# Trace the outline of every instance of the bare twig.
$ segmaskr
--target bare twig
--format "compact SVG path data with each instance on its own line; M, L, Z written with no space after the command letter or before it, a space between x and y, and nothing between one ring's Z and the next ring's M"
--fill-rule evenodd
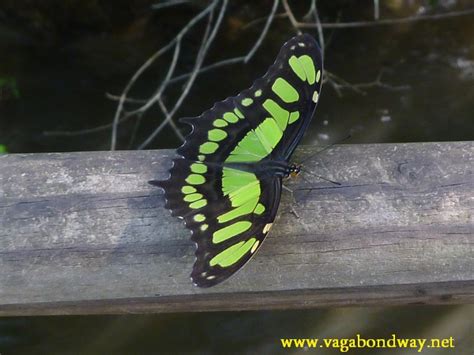
M312 4L313 14L316 26L318 33L319 42L320 44L322 53L324 59L325 49L325 42L323 29L320 22L319 13L317 9L316 0L312 0Z
M181 106L184 100L188 94L202 65L204 59L208 51L210 46L214 40L219 28L221 24L228 4L228 0L223 0L220 12L215 24L208 38L206 33L203 38L203 42L200 50L198 54L193 73L188 80L185 86L181 95L178 99L173 108L169 114L158 128L153 131L138 148L138 149L142 149L149 145L153 140L161 131L165 124L169 123L169 122ZM215 4L219 1L215 0Z
M282 0L283 5L285 9L285 12L295 30L297 34L301 34L302 33L300 29L299 28L299 23L296 19L289 5L287 0Z
M390 25L413 22L431 20L438 20L455 17L471 15L474 14L474 9L469 9L465 10L455 11L445 13L428 15L418 15L400 18L386 19L375 21L365 21L343 22L321 22L321 28L349 28L368 27L386 25ZM265 17L251 21L242 28L247 29L265 21ZM315 24L311 23L297 21L298 28L316 28ZM288 13L284 12L274 15L275 19L282 19L288 17Z
M267 18L267 20L263 29L259 37L252 48L245 57L244 62L245 63L247 63L253 56L260 46L267 34L271 24L273 22L274 16L278 7L279 3L279 0L274 0L272 8L270 13Z
M151 98L146 101L146 103L137 109L132 111L127 111L125 115L134 115L145 111L158 101L161 97L169 82L175 70L178 59L180 53L181 43L181 38L175 43L175 49L172 60L165 78L161 83L157 91Z
M128 103L135 103L140 104L144 104L149 100L143 99L139 99L128 97L123 100ZM107 98L113 101L118 101L120 100L120 96L111 94L112 93L107 93L105 94L106 98Z
M161 102L160 108L164 106L161 101L161 97L164 91L168 85L171 78L174 72L178 59L180 51L181 45L181 40L178 40L175 45L175 49L172 60L165 78L162 82L155 95L150 99L143 105L137 109L133 111L129 111L125 113L125 117L130 116L143 114L145 111L158 101ZM184 142L184 138L179 129L176 125L174 121L170 118L169 123L180 140ZM168 114L165 111L162 112L166 115Z
M310 7L307 12L302 18L306 21L311 21L311 17L315 14L314 13L316 6L316 2L315 0L311 0L310 3Z
M273 21L277 8L278 8L279 0L274 0L274 2L270 13L267 17L267 20L264 27L257 40L253 46L248 53L244 56L229 58L209 65L201 68L198 74L201 74L217 68L229 65L241 63L247 63L254 55L261 45L267 34L271 24ZM178 82L179 81L188 78L193 73L187 73L177 76L170 80L170 83Z
M117 134L119 121L122 113L125 100L128 93L136 81L151 64L164 53L174 45L174 40L163 47L158 51L144 63L132 77L126 86L124 90L120 96L120 98L113 121L112 125L111 146L111 150L115 150L116 148Z
M340 23L322 23L319 17L317 5L317 0L310 0L310 6L308 12L303 16L304 22L298 22L287 0L273 0L273 5L268 15L264 18L265 24L258 38L246 55L226 59L203 67L204 59L221 23L228 0L225 0L219 14L219 19L213 24L212 17L217 7L224 0L211 0L207 6L187 23L172 40L154 53L133 75L119 96L107 94L107 98L118 101L116 112L112 123L78 131L43 132L47 136L76 136L96 133L112 128L111 141L111 150L116 149L119 125L133 117L137 117L137 123L133 126L132 143L140 124L143 114L155 104L160 108L165 118L146 140L139 145L140 149L145 147L159 134L166 124L170 124L179 139L184 140L183 136L174 121L174 117L187 96L198 75L223 66L241 63L248 63L258 50L266 37L273 21L276 17L288 18L297 32L301 33L301 28L316 28L323 54L328 44L323 32L325 28L339 28L371 26L393 24L425 20L434 20L451 17L473 14L474 9L453 12L442 14L415 16L398 19L388 19L376 21L364 21ZM151 97L144 99L130 97L129 93L146 70L162 56L173 49L174 51L165 78L161 81ZM207 28L192 71L174 77L181 53L182 40L198 22L208 17ZM329 71L325 71L325 76L323 80L333 87L338 95L342 95L342 90L349 89L363 95L367 93L363 90L373 87L379 87L390 90L407 90L409 86L395 86L382 82L382 70L376 79L370 82L353 84L348 82ZM163 100L164 93L171 83L175 83L184 79L187 79L180 96L174 104L170 105L170 111ZM176 5L187 2L189 0L170 0L154 7L159 8ZM379 0L374 0L374 18L379 17ZM286 12L280 14L276 14L281 1ZM133 104L134 108L126 111L125 104Z
M373 0L374 2L374 20L377 21L379 20L380 14L379 0Z
M139 129L139 127L143 118L143 116L142 115L138 115L136 119L133 127L131 136L129 141L128 148L128 149L132 149L133 144L135 140L135 138Z
M108 123L110 124L101 125L93 128L74 131L44 131L41 133L45 136L53 137L56 136L78 136L97 133L106 130L110 129L112 127L112 123Z
M384 19L376 21L360 21L352 22L330 23L321 23L322 28L347 28L366 27L384 25L389 25L413 22L431 20L435 20L468 15L474 14L474 9L468 9L470 10L454 11L440 14L424 15L418 15L395 19ZM316 27L314 23L309 23L299 22L297 24L299 28L312 28Z
M241 63L245 60L245 56L240 56L242 57L236 57L227 59L205 66L201 68L198 74L202 74L204 73L220 67L226 66L228 65ZM170 83L175 83L179 81L183 80L189 77L193 74L193 72L189 72L175 77L170 80Z
M51 137L58 136L78 136L98 133L109 129L113 127L113 123L107 123L109 124L100 125L89 129L85 129L73 131L44 131L41 133L45 136L49 136ZM141 99L125 98L123 102L136 103L140 103L142 104L147 102L147 100ZM114 95L106 92L105 96L109 99L115 101L121 101L121 96ZM119 120L119 124L123 123L131 117L126 115Z
M215 0L213 2L196 16L188 22L186 26L182 28L180 32L167 44L156 52L137 70L128 83L122 93L117 107L112 126L111 145L111 150L116 150L118 125L121 117L125 100L130 90L138 79L148 67L152 64L163 54L175 45L192 27L213 10L219 1Z
M341 89L349 89L362 95L366 95L368 93L364 89L379 87L389 90L394 91L398 91L409 90L411 87L407 85L403 85L397 86L386 83L382 81L382 77L385 71L382 69L378 74L376 79L370 82L362 83L358 83L352 84L330 72L326 72L327 79L336 92L340 97L342 96Z
M188 0L169 0L169 1L157 4L150 5L153 10L158 10L160 9L169 7L182 4L184 3L188 3L190 1Z

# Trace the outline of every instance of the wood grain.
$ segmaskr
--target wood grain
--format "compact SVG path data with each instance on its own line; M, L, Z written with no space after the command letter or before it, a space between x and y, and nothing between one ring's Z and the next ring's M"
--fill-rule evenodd
M474 142L430 143L362 145L338 145L315 155L315 148L304 147L297 152L295 162L308 158L300 177L287 183L295 199L285 190L277 219L267 240L257 254L243 270L222 284L209 289L200 289L193 286L189 278L194 260L194 246L184 225L164 209L161 191L147 184L147 180L166 178L173 151L94 152L11 155L0 155L0 315L139 313L154 312L259 309L282 309L340 305L428 303L469 303L474 301ZM316 178L314 174L338 181L340 186Z

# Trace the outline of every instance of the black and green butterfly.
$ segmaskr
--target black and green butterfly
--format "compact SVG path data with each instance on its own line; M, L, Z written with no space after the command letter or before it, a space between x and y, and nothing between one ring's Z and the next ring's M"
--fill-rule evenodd
M235 96L215 104L213 108L196 117L181 119L193 127L185 142L177 151L179 157L174 159L169 180L149 182L164 189L167 208L171 210L173 215L181 218L192 232L192 240L197 243L196 260L191 277L198 287L208 287L222 282L242 267L261 246L273 223L279 206L283 178L299 171L299 167L289 163L289 159L303 136L313 116L320 93L323 69L321 51L313 37L307 34L294 37L284 44L275 62L263 77L255 81L252 87Z

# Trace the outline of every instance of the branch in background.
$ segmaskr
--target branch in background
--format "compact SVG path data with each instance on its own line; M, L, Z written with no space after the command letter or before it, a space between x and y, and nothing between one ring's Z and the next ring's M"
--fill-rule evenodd
M129 140L128 148L129 150L132 149L133 145L143 117L142 115L138 115L135 120L131 136Z
M173 6L182 4L187 3L190 1L188 0L169 0L169 1L157 4L150 5L153 10L159 10L163 8L171 7Z
M140 115L140 116L153 105L157 102L161 102L161 98L164 91L167 87L172 76L175 70L177 62L179 57L181 45L181 40L176 42L174 54L166 76L159 87L155 95L150 98L146 103L139 108L133 111L129 111L125 112L125 117L129 116ZM173 130L181 141L184 141L184 137L175 123L171 118L169 122ZM162 110L163 114L167 115L166 111ZM164 105L160 105L160 108L164 107Z
M384 19L376 21L362 21L352 22L330 23L321 23L322 28L345 28L366 27L384 25L389 25L398 24L421 21L431 20L435 20L454 17L463 16L474 14L474 9L470 9L468 10L458 11L454 11L446 13L439 14L425 15L418 15L395 19ZM300 28L314 28L317 26L313 23L298 22L297 25Z
M127 85L121 95L113 121L111 139L111 150L115 150L117 143L117 135L118 127L123 111L125 100L129 92L135 83L141 76L159 57L165 53L175 45L182 40L183 37L188 33L190 29L202 19L212 12L219 2L219 0L215 0L196 16L184 27L181 30L171 41L152 55L137 71L132 77Z
M342 97L341 89L348 89L362 95L366 95L368 93L363 89L378 87L393 91L402 91L411 89L410 85L403 85L397 86L386 83L382 81L382 77L386 70L382 69L378 74L376 79L370 82L362 83L358 83L352 84L348 82L334 74L326 71L326 79L330 85L334 88L339 97Z
M377 20L379 21L366 21L344 22L322 22L321 27L325 29L357 28L360 27L368 27L384 25L390 25L429 20L438 20L455 17L471 15L474 14L474 7L473 9L454 11L445 13L428 15L418 15L400 18ZM265 18L260 18L254 20L243 26L243 29L247 29L265 21ZM316 28L315 24L304 22L297 22L298 27L303 28ZM287 13L283 12L275 15L275 19L283 19L288 17Z
M312 0L312 3L311 8L314 19L318 33L319 43L322 51L323 57L324 60L325 50L325 42L323 29L320 22L319 13L317 9L316 0Z
M193 72L186 84L181 95L178 99L170 113L166 117L159 127L152 132L137 149L143 149L150 144L157 134L159 134L166 124L170 122L175 114L181 106L184 100L188 94L194 82L201 67L205 57L220 27L228 4L228 0L224 0L220 10L219 15L214 26L214 27L209 35L208 34L212 21L208 21L208 26L204 35L201 47L199 51Z
M128 103L145 104L149 101L145 99L139 99L128 97L123 100ZM111 94L112 93L106 93L105 96L110 100L114 101L118 101L120 100L120 96Z
M379 20L380 15L379 0L374 0L374 20L377 21Z
M107 98L118 101L116 112L112 123L88 129L73 131L43 132L47 136L76 136L96 133L112 128L111 141L111 150L116 150L119 125L133 117L137 118L129 144L133 143L144 113L156 104L162 112L165 118L153 132L139 145L138 149L143 149L151 143L168 123L180 140L184 139L174 121L174 116L182 105L193 85L197 76L217 68L240 63L246 64L251 60L268 34L269 29L275 18L288 18L296 31L300 34L302 28L316 28L323 55L327 44L324 36L323 29L352 28L396 24L427 20L433 20L474 14L474 9L439 14L414 16L396 19L377 20L380 16L379 1L374 0L374 17L376 21L369 21L322 23L319 18L316 0L310 0L310 8L302 18L304 23L297 20L287 0L281 0L286 12L276 15L280 0L274 0L270 13L262 19L255 20L246 25L243 29L264 21L265 24L257 40L246 55L227 59L205 66L203 63L209 48L214 39L221 24L227 5L228 0L213 0L204 9L188 22L172 40L153 54L133 75L119 96L107 94ZM162 56L174 47L174 52L166 75L150 98L144 99L133 98L129 96L130 91L146 70ZM194 69L190 72L173 77L181 54L181 46L183 37L187 35L195 25L207 17L207 29L197 54ZM392 90L407 90L410 86L393 86L382 81L383 69L375 80L370 82L351 84L326 69L324 79L341 97L343 89L348 89L365 96L365 89L376 87ZM169 85L187 79L180 96L169 111L163 100L163 94ZM187 0L171 0L162 4L153 5L154 9L177 5L187 2ZM217 7L222 2L218 18L213 26L213 15ZM126 103L139 106L134 109L126 111L124 107Z
M267 20L263 29L260 35L249 52L244 56L236 57L227 59L211 64L200 69L199 74L221 67L234 64L243 63L247 63L254 55L261 45L267 34L271 24L273 21L277 8L278 8L279 0L274 0L271 12L267 17ZM188 77L193 73L186 73L171 79L170 83L174 83Z
M286 15L290 21L293 27L298 35L302 33L298 26L299 22L296 19L289 5L287 0L282 0L283 6L284 6Z
M93 128L74 131L44 131L43 130L42 135L51 137L60 136L70 137L77 136L92 134L101 132L109 129L112 127L112 123L108 123L110 124L101 125Z

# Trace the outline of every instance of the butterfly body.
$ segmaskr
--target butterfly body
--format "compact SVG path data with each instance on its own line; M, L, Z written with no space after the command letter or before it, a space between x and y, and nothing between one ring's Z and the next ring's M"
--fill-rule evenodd
M291 175L296 168L296 165L290 164L284 160L264 160L258 163L249 164L243 163L231 163L224 165L226 167L243 171L251 172L262 178L270 178L274 177L285 178Z
M258 249L271 228L279 206L283 178L299 173L300 167L290 163L290 158L311 120L319 97L322 78L322 60L320 51L314 39L308 35L299 35L284 44L275 62L263 77L255 81L252 87L235 96L215 104L213 108L194 118L186 118L182 120L191 126L192 130L181 147L177 149L178 158L174 159L168 180L150 182L164 189L167 207L173 215L184 219L187 228L192 231L192 239L197 243L196 260L191 277L195 284L201 287L213 286L229 277L244 265Z

